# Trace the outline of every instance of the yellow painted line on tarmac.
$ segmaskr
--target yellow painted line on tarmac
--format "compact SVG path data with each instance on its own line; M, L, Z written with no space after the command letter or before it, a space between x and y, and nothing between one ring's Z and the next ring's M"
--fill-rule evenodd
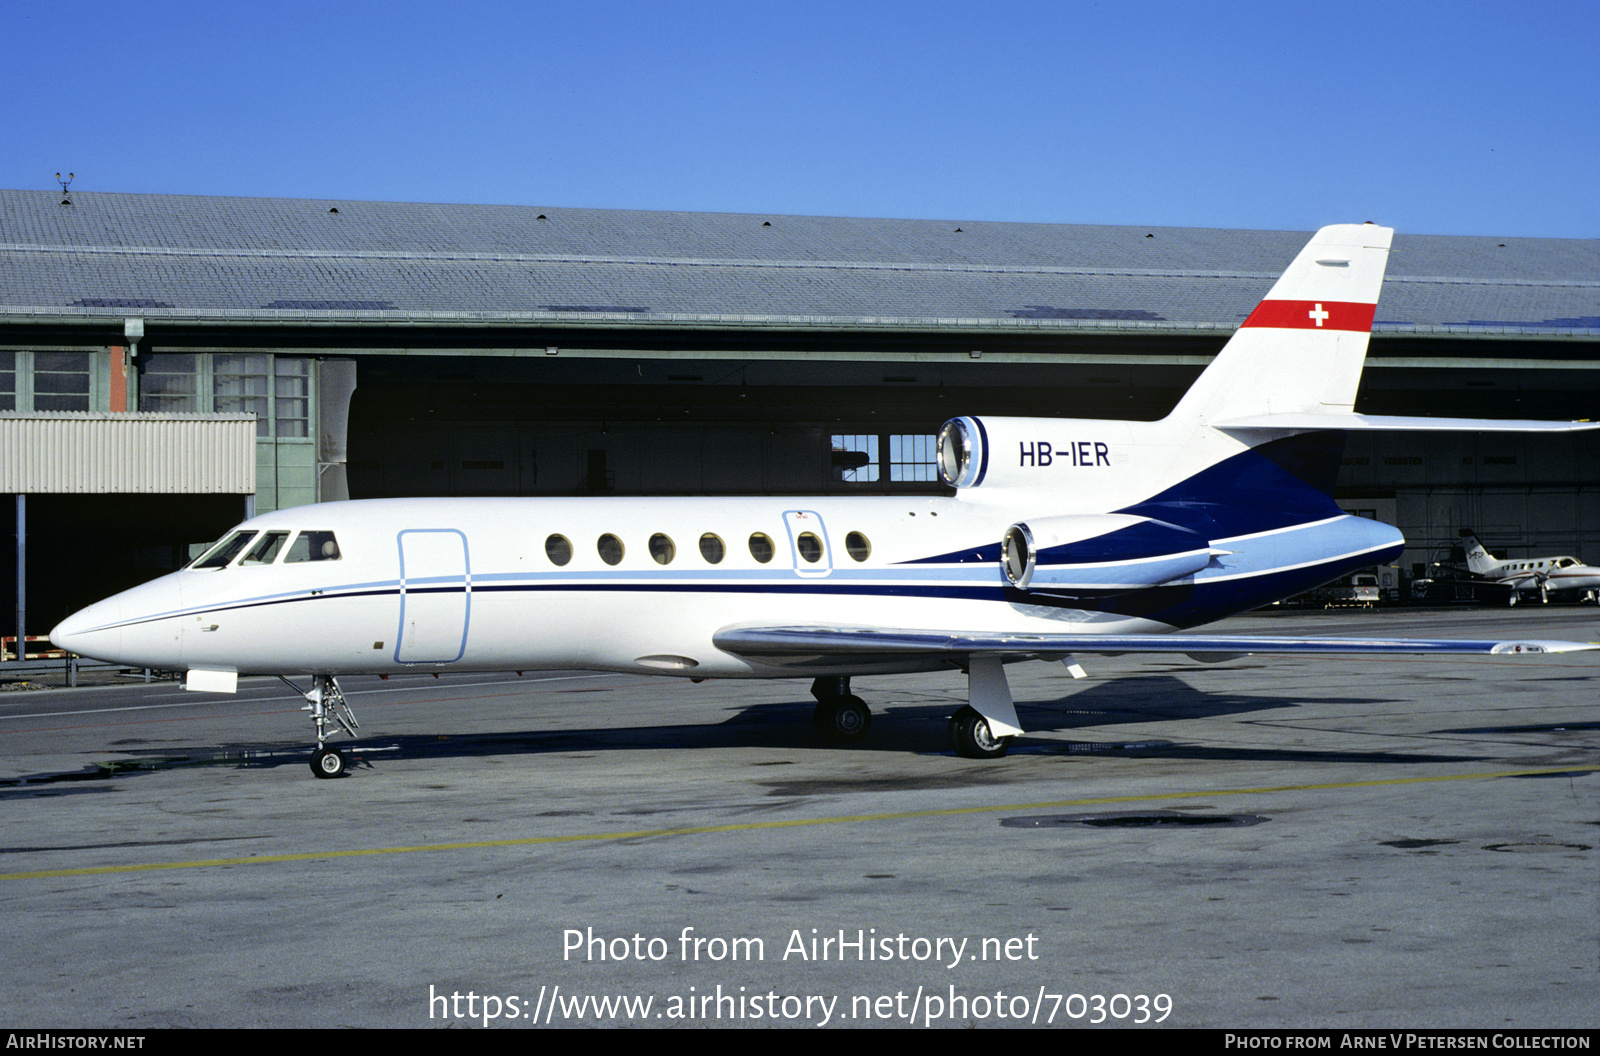
M1053 809L1213 797L1344 789L1561 774L1593 774L1599 767L1577 766L1340 782L1201 790L936 809L611 832L583 833L509 839L327 851L61 869L0 874L0 881L7 881L232 866L271 864L411 853L516 847L591 841L606 841L709 834L869 822L907 820L1025 810Z

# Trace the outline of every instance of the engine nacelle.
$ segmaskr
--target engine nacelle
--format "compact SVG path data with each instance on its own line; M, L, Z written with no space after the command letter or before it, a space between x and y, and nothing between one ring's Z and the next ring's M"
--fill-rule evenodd
M1158 520L1126 514L1097 514L1044 517L1014 524L1004 533L1000 560L1008 581L1020 590L1066 596L1129 591L1180 580L1209 566L1211 555L1210 541L1192 531Z
M1073 419L996 417L990 418L962 417L947 421L938 433L936 459L941 482L956 488L1055 487L1072 483L1084 483L1116 472L1112 464L1128 451L1132 427L1147 424Z

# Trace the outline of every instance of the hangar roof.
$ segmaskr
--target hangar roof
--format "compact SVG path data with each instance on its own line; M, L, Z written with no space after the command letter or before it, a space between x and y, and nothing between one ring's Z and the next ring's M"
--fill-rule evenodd
M632 326L753 328L1211 332L1235 329L1306 240L1308 232L819 217L347 201L0 190L0 322L93 322L128 316L195 323ZM1375 330L1422 336L1600 338L1600 240L1432 236L1396 234Z

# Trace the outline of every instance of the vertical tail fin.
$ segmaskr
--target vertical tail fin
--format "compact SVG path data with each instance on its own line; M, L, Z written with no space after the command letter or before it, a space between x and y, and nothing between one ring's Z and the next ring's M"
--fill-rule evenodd
M1465 557L1470 571L1478 575L1487 575L1495 571L1501 563L1492 557L1478 540L1471 529L1460 529L1459 534Z
M1394 230L1367 224L1328 226L1317 232L1174 409L1170 418L1207 424L1232 418L1289 413L1351 413Z

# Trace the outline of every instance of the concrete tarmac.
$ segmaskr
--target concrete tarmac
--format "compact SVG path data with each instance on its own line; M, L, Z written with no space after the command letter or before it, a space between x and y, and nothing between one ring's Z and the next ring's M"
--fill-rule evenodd
M966 761L947 748L944 720L964 699L959 673L855 679L875 718L866 743L839 749L816 741L807 682L704 682L581 673L346 681L361 728L347 777L316 781L306 765L313 731L295 696L276 680L245 680L237 697L188 694L172 683L0 695L0 912L6 938L0 1020L16 1028L577 1026L1047 1026L1593 1028L1600 1006L1600 653L1512 658L1255 659L1206 666L1183 658L1082 657L1088 680L1041 662L1008 668L1026 734L1003 760ZM1588 606L1461 612L1293 613L1228 620L1216 632L1600 639L1600 614Z

